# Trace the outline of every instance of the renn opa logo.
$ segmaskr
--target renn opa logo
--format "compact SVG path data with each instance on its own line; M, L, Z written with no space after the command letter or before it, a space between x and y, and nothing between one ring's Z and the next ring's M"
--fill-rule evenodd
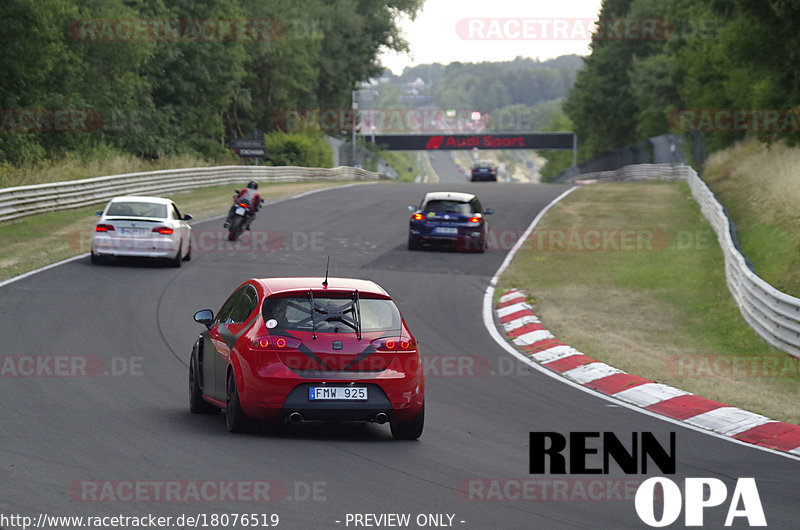
M633 433L629 443L625 444L613 432L570 432L568 436L555 432L529 432L530 474L608 474L612 460L625 474L646 474L650 461L664 474L671 475L676 473L676 455L675 432L670 433L668 447L663 447L654 434L649 432ZM664 477L650 477L637 488L634 502L637 515L642 522L652 527L664 527L675 523L683 510L685 526L703 526L704 510L722 506L728 499L728 489L724 482L717 478L684 478L683 490L671 479ZM725 527L731 526L736 518L743 518L749 526L766 526L766 520L755 480L751 478L738 478L731 495L725 519ZM602 467L592 466L591 460L602 461ZM657 510L656 499L661 499L661 509ZM561 454L568 449L568 456Z

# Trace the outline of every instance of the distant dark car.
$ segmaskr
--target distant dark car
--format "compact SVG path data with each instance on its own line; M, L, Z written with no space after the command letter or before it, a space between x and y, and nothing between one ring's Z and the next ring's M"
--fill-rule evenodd
M497 181L498 166L493 161L479 161L474 164L471 170L471 182L482 181Z
M413 213L409 223L408 248L412 250L420 249L423 244L438 244L447 245L460 250L470 250L484 253L487 244L488 224L485 216L494 212L490 209L484 210L478 198L472 194L456 192L432 192L426 194L420 206L408 206Z

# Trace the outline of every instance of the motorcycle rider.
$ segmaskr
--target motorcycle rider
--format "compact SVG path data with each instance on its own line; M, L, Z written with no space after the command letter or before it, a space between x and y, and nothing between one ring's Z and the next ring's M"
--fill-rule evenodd
M240 190L233 196L234 202L229 211L229 213L223 227L228 228L235 210L238 202L245 200L249 202L252 208L252 214L247 218L246 230L250 230L250 224L256 213L259 210L262 203L262 200L259 194L257 193L258 183L254 181L250 181L247 185L247 187Z

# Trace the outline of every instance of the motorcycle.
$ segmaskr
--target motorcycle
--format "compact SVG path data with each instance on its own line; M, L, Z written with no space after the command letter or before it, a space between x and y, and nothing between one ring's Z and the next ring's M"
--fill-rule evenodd
M235 201L229 212L228 216L223 227L229 229L228 241L236 241L243 232L250 229L250 224L255 217L256 209L267 202L256 194L253 198L258 204L253 205L250 198L241 192L245 190L235 190L234 196Z
M252 207L248 199L242 199L235 203L232 215L229 221L228 226L229 231L228 238L229 241L236 241L243 232L248 229L252 221L253 215Z

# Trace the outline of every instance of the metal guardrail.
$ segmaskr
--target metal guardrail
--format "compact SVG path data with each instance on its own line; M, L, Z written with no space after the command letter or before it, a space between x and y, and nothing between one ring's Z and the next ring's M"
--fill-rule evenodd
M582 183L594 181L623 181L686 180L689 175L690 166L679 164L639 164L635 165L629 165L613 171L605 171L579 174L568 178L564 182Z
M292 182L318 180L358 180L371 181L390 178L389 177L361 169L346 166L334 168L314 168L287 166L277 167L246 166L221 166L215 167L165 170L133 173L77 180L0 189L0 222L7 221L46 211L76 208L104 202L115 196L160 194L247 181Z
M703 214L713 227L725 259L725 272L727 285L744 318L753 329L770 344L800 359L800 299L781 292L756 275L734 241L733 226L724 209L712 191L690 166L662 164L642 164L626 166L615 171L583 174L570 179L574 182L615 181L686 180Z
M699 204L704 215L712 225L724 254L726 279L729 289L737 303L744 318L759 335L772 345L796 357L800 357L800 299L779 291L753 272L746 259L739 250L733 239L731 222L714 194L692 168L688 180L693 195Z

